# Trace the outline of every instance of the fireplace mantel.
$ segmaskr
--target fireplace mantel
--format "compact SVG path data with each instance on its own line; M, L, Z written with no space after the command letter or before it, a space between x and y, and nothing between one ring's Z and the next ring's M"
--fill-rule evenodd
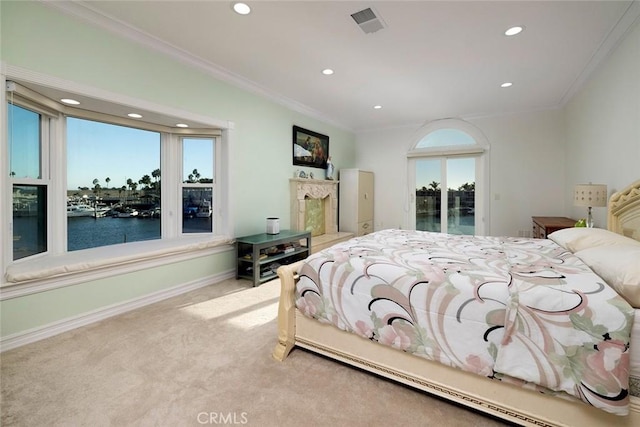
M337 221L338 217L337 212L338 203L337 190L338 181L306 179L295 179L290 179L291 197L291 228L294 230L305 230L306 218L306 208L305 199L307 198L324 200L325 233L332 234L338 232Z
M291 226L291 230L305 230L306 226L306 206L305 199L323 199L325 234L312 237L312 252L315 252L333 244L351 237L353 233L342 233L338 232L338 181L292 178L290 182Z

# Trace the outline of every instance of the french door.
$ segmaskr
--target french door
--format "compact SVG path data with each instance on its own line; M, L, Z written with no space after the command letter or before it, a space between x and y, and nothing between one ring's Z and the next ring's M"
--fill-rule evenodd
M475 183L482 182L479 178L479 173L482 169L479 156L425 157L409 158L410 208L410 222L416 230L468 235L483 234L482 219L480 198Z

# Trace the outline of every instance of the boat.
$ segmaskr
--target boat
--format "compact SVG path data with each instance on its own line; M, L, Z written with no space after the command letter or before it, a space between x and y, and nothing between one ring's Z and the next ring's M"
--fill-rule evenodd
M96 216L96 210L92 207L88 205L80 204L67 204L67 217L92 217Z
M212 213L212 211L211 202L207 201L203 201L196 211L196 217L201 218L207 218L211 217Z
M139 215L139 212L136 210L131 208L127 208L121 211L117 211L114 216L114 217L121 218L128 218L135 217Z

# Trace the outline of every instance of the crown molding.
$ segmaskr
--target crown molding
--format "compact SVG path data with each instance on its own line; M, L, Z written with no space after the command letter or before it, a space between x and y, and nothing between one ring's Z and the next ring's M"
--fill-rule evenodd
M291 110L345 130L354 132L349 126L323 114L316 110L301 103L270 90L248 79L214 63L205 60L186 51L95 9L86 1L67 1L39 0L43 4L81 20L89 24L103 29L167 56L187 66L198 69L219 80L256 95L263 97Z
M615 50L624 39L631 29L640 19L640 0L632 0L629 6L625 12L612 28L590 59L560 100L559 105L563 107L580 91L595 71Z

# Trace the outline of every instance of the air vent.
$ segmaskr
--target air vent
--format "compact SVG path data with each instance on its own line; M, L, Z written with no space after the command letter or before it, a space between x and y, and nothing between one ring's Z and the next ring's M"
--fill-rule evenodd
M351 15L354 20L365 33L373 33L379 30L384 28L383 22L379 19L371 8L367 8Z

